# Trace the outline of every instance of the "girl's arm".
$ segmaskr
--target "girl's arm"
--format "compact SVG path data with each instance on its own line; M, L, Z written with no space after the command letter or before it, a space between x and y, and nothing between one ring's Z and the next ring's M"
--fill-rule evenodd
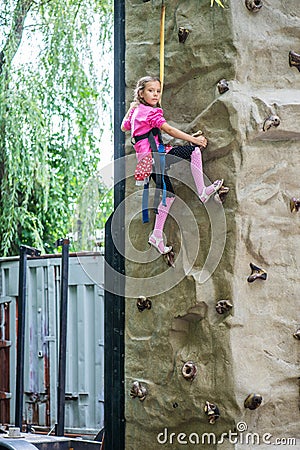
M199 146L206 147L207 143L206 137L202 136L194 137L176 128L171 126L167 123L166 122L161 126L161 130L173 137L179 139L187 141Z

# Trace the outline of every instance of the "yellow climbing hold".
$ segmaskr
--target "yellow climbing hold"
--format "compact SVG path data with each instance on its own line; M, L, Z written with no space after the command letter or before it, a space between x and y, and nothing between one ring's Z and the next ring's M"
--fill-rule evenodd
M223 9L224 7L224 6L221 0L211 0L211 8L214 4L215 1L219 6L221 6Z

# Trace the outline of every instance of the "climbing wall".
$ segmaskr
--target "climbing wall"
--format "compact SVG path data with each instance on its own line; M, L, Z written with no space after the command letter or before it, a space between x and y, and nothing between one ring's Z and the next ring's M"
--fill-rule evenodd
M126 147L128 162L126 186L126 360L125 364L126 432L126 450L144 450L192 448L227 449L248 449L252 443L264 445L285 443L286 448L300 448L299 405L300 347L300 242L299 238L300 204L300 131L300 4L299 0L228 0L224 9L218 6L210 7L210 0L165 0L165 80L162 103L166 119L170 124L190 133L202 130L209 143L203 154L205 175L211 180L222 177L230 190L221 207L211 200L204 206L198 200L188 164L181 163L170 170L178 197L173 206L165 228L167 240L175 249L175 268L170 267L147 242L155 217L151 215L150 224L142 224L140 211L142 190L133 184L133 150L128 139ZM159 64L161 1L127 0L126 5L126 69L127 107L137 79L145 75L159 75Z

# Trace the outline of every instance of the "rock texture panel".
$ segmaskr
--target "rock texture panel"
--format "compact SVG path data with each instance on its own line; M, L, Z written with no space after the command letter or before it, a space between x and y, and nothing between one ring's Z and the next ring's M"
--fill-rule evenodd
M300 169L299 129L300 119L300 72L289 65L288 54L291 49L300 53L300 1L264 0L262 8L254 14L246 8L244 0L228 0L225 9L215 6L211 9L208 0L165 0L166 12L165 35L165 82L162 102L167 121L188 132L203 130L210 143L203 154L205 174L212 180L222 176L230 190L223 209L211 204L205 208L196 197L189 166L180 163L172 171L178 196L164 230L178 257L176 270L167 267L162 257L147 247L147 238L153 226L154 216L149 224L142 225L140 217L141 191L137 190L132 179L127 182L127 195L130 200L127 205L128 233L127 257L126 356L126 450L154 449L197 448L197 441L206 433L214 433L217 441L204 444L201 448L238 450L251 447L245 441L245 431L262 439L267 432L274 438L300 439L299 424L299 342L292 335L300 326L300 274L299 213L290 211L290 197L300 197L299 177ZM159 73L159 29L161 2L156 0L144 3L140 0L127 0L126 5L126 79L129 103L136 80L143 75ZM209 424L203 409L206 401L217 404L221 416L214 425ZM135 379L147 387L147 397L142 401L130 397L130 389ZM267 279L249 283L250 262L267 271ZM260 394L263 398L261 406L253 410L244 407L244 401L250 393ZM197 374L193 380L184 379L181 368L188 360L197 366ZM139 311L135 303L138 295L147 295L153 303L150 310ZM215 311L216 302L227 298L233 305L232 310L222 316ZM265 120L272 115L278 116L280 124L264 130ZM224 77L228 82L229 90L223 94L218 93L217 82ZM178 27L190 30L185 44L178 41ZM240 431L238 446L229 441L230 432ZM211 260L216 262L216 268L206 263L212 248ZM220 442L223 433L227 434L225 445ZM128 141L127 154L133 153ZM191 212L192 220L187 213L186 204ZM238 429L245 422L247 430ZM137 258L135 250L143 256Z

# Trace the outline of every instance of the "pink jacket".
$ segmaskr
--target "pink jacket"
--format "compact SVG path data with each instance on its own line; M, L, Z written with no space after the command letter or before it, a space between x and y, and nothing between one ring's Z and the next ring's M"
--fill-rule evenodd
M127 119L123 122L123 126L125 130L131 130L131 136L136 136L144 134L151 130L153 128L160 128L166 121L163 115L163 110L160 108L156 108L140 104L137 107L132 109ZM138 162L140 162L147 154L151 153L150 143L149 145L148 139L143 139L135 144L134 147L136 151ZM155 135L155 139L158 145L158 137Z

